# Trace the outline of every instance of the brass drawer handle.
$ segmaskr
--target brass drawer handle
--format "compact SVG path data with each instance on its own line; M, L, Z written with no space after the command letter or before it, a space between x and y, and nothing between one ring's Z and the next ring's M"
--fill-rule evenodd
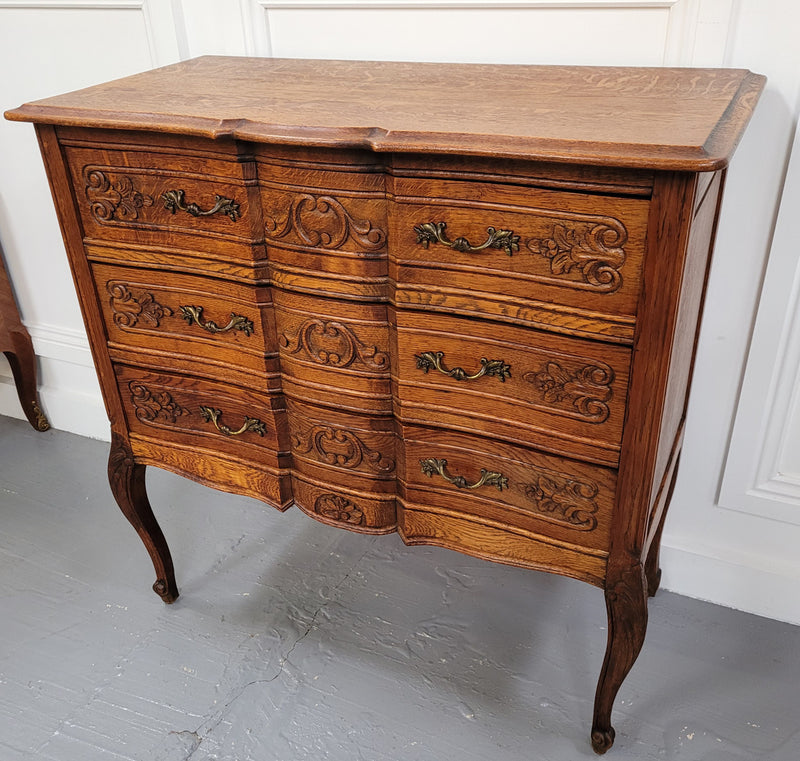
M426 373L432 368L459 381L476 379L484 376L496 376L502 382L511 377L510 366L503 361L498 359L490 360L484 357L480 358L481 367L474 375L468 375L464 369L459 367L447 369L442 362L445 353L439 351L435 352L423 352L415 356L417 363L417 368L422 370Z
M482 468L480 480L470 485L464 476L450 476L446 471L447 459L428 458L420 460L421 469L424 474L430 477L437 474L458 488L475 489L485 485L488 486L496 486L500 492L504 488L508 488L508 479L501 473L488 471Z
M236 314L232 312L229 323L225 326L221 327L211 320L203 321L202 313L204 308L196 306L179 306L182 318L186 320L189 325L195 324L213 334L222 333L235 330L243 332L248 336L252 334L254 330L253 322L245 316Z
M414 230L417 235L417 243L428 249L429 243L440 243L460 252L476 252L490 248L505 251L510 257L514 251L519 251L519 244L520 236L514 234L512 230L498 230L492 226L487 228L488 238L482 245L474 246L465 237L458 237L452 241L447 238L445 232L446 222L428 222L415 225Z
M228 436L237 436L249 431L264 437L266 428L262 421L254 418L246 417L242 426L235 431L219 421L223 413L221 410L204 406L200 406L200 411L205 422L212 422L219 432Z
M203 210L195 203L185 204L185 191L178 189L166 191L162 196L165 208L173 214L178 210L184 211L194 217L211 216L217 213L226 214L234 222L240 218L239 204L232 199L225 198L219 195L215 195L215 204L211 209Z

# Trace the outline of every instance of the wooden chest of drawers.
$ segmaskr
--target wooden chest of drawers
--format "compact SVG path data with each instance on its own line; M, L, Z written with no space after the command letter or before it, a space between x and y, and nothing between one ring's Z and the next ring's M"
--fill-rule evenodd
M648 596L658 589L660 534L677 468L701 304L727 162L748 120L765 80L746 71L513 67L203 58L22 107L6 116L36 124L111 423L110 481L115 498L149 550L158 578L153 588L168 603L178 596L169 550L147 501L144 468L155 464L224 490L254 496L282 510L293 504L321 522L367 533L398 532L407 544L436 544L488 559L568 575L604 588L609 616L608 648L596 695L592 745L600 753L612 745L611 703L644 642Z

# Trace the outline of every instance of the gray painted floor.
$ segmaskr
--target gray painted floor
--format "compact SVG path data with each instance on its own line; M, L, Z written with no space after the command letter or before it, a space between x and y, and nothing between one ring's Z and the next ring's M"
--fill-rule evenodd
M150 590L154 575L143 547L112 501L105 479L106 444L58 432L38 434L20 421L0 417L0 760L132 761L450 761L551 761L595 758L588 741L594 688L606 640L602 592L579 582L484 562L438 548L405 548L396 536L366 537L320 525L294 509L283 515L252 500L225 495L156 469L148 471L151 500L173 550L182 597L167 607ZM650 631L642 655L621 691L615 709L617 742L606 758L619 760L798 761L800 752L800 629L662 592L651 603Z

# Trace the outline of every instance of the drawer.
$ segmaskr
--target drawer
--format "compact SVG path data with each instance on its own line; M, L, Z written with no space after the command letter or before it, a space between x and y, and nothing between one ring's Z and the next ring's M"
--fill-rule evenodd
M406 508L450 516L520 536L530 536L541 542L578 548L599 558L608 552L617 476L615 470L554 456L532 449L506 444L493 440L422 426L404 426L404 455L399 477L402 483L403 501ZM453 536L450 541L457 543L459 537Z
M301 149L288 152L276 146L260 146L256 149L265 237L267 243L272 281L277 285L288 290L308 293L321 291L346 298L386 299L387 259L386 251L388 231L383 168L375 154L370 152Z
M336 409L287 400L287 413L289 422L295 503L307 513L324 522L367 533L385 533L396 528L395 500L397 467L397 442L394 419L389 416L372 416L349 413Z
M245 384L253 374L264 379L269 372L277 372L277 347L275 343L274 317L268 289L239 283L171 272L114 266L95 262L92 268L111 350L126 351L133 349L152 357L150 365L186 369L201 364L211 373L227 380L234 374Z
M120 395L130 431L164 443L192 449L198 453L207 452L226 455L234 461L262 462L265 466L273 468L287 465L286 456L280 453L288 452L288 434L286 417L281 397L226 383L185 375L151 371L118 363L114 368Z
M620 197L477 182L395 178L390 239L390 275L397 284L397 301L441 310L492 315L562 329L631 340L641 285L649 201L643 198Z
M574 338L566 338L541 331L397 309L396 316L397 361L394 370L397 389L396 409L403 422L438 424L460 430L474 431L534 446L556 453L614 466L618 461L626 401L630 356L627 347Z
M253 242L263 241L256 191L246 179L246 173L254 173L246 163L222 160L218 155L183 155L157 146L97 146L73 145L68 140L63 148L69 165L76 202L80 212L85 238L92 240L180 248L204 247L208 251L246 259L254 258Z
M273 293L283 386L288 396L313 403L320 403L356 411L392 414L390 371L389 328L386 305L382 303L365 303L302 295L274 289Z

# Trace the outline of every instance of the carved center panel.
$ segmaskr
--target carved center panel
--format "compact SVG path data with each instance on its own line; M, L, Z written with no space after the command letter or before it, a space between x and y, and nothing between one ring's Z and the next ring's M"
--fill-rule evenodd
M373 252L382 248L386 241L386 232L367 219L355 219L339 200L329 195L315 195L305 193L293 197L280 220L274 216L267 216L265 220L265 232L268 239L295 238L299 243L309 246L319 246L331 249L339 249L348 242L368 252Z
M294 336L285 331L279 338L280 345L290 354L302 354L315 363L340 368L346 368L358 362L370 370L389 370L389 358L387 354L378 350L377 345L370 346L360 340L352 328L336 320L325 320L317 318L310 318L303 322Z

